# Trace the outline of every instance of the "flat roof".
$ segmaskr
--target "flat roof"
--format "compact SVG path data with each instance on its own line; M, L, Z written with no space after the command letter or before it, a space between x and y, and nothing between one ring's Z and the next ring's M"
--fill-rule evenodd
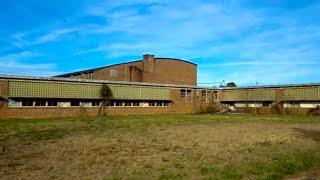
M52 77L30 76L24 76L4 75L0 74L0 79L7 79L28 80L33 80L52 81L69 82L90 83L97 83L104 84L102 83L113 84L128 85L149 86L165 87L182 88L189 88L200 89L221 90L225 90L246 89L255 89L272 88L276 88L295 87L305 87L320 86L320 83L310 83L294 84L272 85L256 86L224 87L214 87L196 86L188 85L174 84L170 84L148 83L140 82L118 81L101 80L85 79L72 78L56 77Z
M102 83L111 84L129 85L146 86L166 87L181 88L185 88L204 89L217 89L219 88L214 88L195 86L187 85L171 84L167 84L149 83L139 82L119 81L100 80L86 79L67 78L59 77L49 77L29 76L21 76L5 75L1 75L0 73L0 79L7 79L26 80L31 80L48 81L52 81L69 82L88 83L95 83L104 84Z
M320 86L320 83L303 83L301 84L290 84L274 85L270 85L254 86L247 86L231 87L223 87L222 89L228 90L229 89L255 89L272 88L277 88L294 87L305 87L316 86Z

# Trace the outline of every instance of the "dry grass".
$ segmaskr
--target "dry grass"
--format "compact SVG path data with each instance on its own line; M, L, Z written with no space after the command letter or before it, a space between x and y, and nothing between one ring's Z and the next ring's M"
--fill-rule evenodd
M102 118L79 118L56 120L13 120L0 122L0 148L0 178L5 179L279 179L289 175L295 174L320 167L319 139L320 121L317 117L289 116L220 115L182 115L180 116L114 116Z

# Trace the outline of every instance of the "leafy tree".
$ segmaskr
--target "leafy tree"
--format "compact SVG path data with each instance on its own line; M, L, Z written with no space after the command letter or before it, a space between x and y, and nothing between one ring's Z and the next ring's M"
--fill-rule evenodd
M99 114L102 115L106 115L105 109L109 103L111 98L113 97L113 95L112 91L108 85L106 84L102 84L100 91L100 96L102 100L102 102L100 106L100 109Z
M237 87L236 83L234 82L228 82L226 85L226 87Z

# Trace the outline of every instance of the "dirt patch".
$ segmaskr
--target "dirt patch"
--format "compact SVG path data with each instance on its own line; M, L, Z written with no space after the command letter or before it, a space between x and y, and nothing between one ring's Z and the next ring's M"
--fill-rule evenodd
M306 172L300 173L291 177L285 178L288 180L319 180L320 178L320 169L316 169Z
M294 130L298 132L305 137L310 138L318 142L320 142L320 130L310 129L297 128L293 128Z
M23 138L23 132L19 131L19 136L12 136L4 142L6 151L0 155L0 179L21 179L25 178L32 179L180 179L201 179L205 178L222 179L256 179L260 177L275 177L264 173L272 171L282 172L282 160L295 163L305 158L296 158L296 152L303 153L303 157L314 157L307 153L319 150L319 144L312 139L307 139L303 136L297 135L305 131L299 131L295 128L320 131L320 123L295 123L272 121L229 121L231 122L202 120L196 121L173 121L169 123L163 123L151 120L133 122L129 121L101 121L75 122L73 126L78 128L67 132L63 132L52 129L44 131L26 131L29 138ZM265 167L253 166L256 162L271 165ZM53 127L59 129L64 128L63 124ZM279 163L276 169L270 166L275 163ZM310 131L306 132L310 137ZM312 136L318 133L312 132ZM286 159L281 157L285 155Z

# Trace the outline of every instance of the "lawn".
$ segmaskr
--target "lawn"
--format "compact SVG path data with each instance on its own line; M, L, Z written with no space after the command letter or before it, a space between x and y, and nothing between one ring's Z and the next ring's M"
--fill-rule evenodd
M320 160L320 118L308 116L273 116L239 115L161 115L157 116L124 116L84 117L60 119L24 120L12 120L0 121L0 179L156 179L277 179L303 177L319 177Z

